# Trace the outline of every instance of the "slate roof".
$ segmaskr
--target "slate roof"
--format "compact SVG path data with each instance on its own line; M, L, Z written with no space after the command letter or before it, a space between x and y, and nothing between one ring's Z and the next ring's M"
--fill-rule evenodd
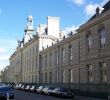
M108 10L110 10L110 0L101 8L105 8L104 9L99 15L107 11ZM87 21L89 21L95 18L96 16L97 18L97 14L95 14Z

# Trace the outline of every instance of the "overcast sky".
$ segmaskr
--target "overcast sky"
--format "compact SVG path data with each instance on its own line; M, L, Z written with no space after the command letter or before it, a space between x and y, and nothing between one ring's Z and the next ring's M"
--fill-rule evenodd
M27 18L29 15L30 14L33 16L34 20L34 25L35 29L39 24L45 24L47 23L46 16L52 16L59 17L60 19L60 28L68 32L72 30L75 30L80 25L87 21L95 12L96 7L98 6L102 6L109 0L0 0L0 70L2 70L5 66L9 65L9 58L11 54L15 51L17 44L17 39L22 39L22 38L24 35L24 29L26 25Z

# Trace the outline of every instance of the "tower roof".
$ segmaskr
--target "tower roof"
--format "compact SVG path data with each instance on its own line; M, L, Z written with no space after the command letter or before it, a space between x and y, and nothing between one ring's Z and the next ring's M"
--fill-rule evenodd
M33 17L34 16L30 15L29 14L28 19L33 19Z

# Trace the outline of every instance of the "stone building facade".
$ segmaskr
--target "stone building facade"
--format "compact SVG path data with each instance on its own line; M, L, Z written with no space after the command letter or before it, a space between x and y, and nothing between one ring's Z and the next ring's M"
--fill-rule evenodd
M96 13L93 17L90 18L87 22L82 25L77 29L75 34L70 33L69 35L65 37L59 27L59 18L53 17L47 17L48 23L47 21L47 25L44 25L40 24L37 29L37 33L34 35L31 34L35 31L33 27L33 23L29 23L34 21L33 20L32 16L29 16L27 23L27 28L25 30L25 35L22 41L19 41L17 49L14 53L10 58L10 64L9 68L12 68L11 73L13 73L8 75L13 75L13 82L20 83L18 82L31 83L69 83L79 84L90 83L98 84L101 83L110 83L110 76L109 78L110 72L110 1L109 1L103 6L104 10L100 13L100 8L97 8Z
M102 13L97 13L89 20L84 24L79 27L76 34L72 35L69 36L71 37L65 38L54 45L40 52L40 57L41 61L40 68L40 82L43 83L82 83L80 84L87 83L92 83L96 84L105 83L110 83L109 72L110 74L110 40L109 42L110 34L110 0L104 7L104 11L103 9Z

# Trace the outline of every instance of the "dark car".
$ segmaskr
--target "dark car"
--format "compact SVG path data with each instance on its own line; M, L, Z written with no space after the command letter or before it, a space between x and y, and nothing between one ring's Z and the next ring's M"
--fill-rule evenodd
M67 98L74 98L74 93L73 93L69 90L62 87L58 87L53 90L53 95L62 97Z
M14 99L14 92L11 87L5 87L1 86L0 89L0 100L4 100L8 98L10 99Z

